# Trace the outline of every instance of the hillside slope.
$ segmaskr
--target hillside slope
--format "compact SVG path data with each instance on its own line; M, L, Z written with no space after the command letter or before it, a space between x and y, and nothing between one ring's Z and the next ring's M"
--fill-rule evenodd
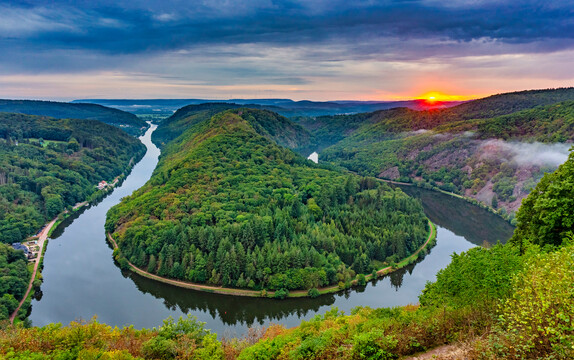
M322 149L335 144L359 130L370 131L376 140L386 133L396 133L426 129L432 129L443 124L462 122L478 119L486 119L509 114L539 106L545 106L565 101L574 100L574 88L558 88L560 89L531 90L499 94L476 100L466 102L459 105L447 108L424 110L417 110L403 107L351 115L322 116L299 119L299 123L317 137L318 148Z
M162 147L179 136L186 130L199 123L206 121L216 114L229 109L241 109L240 112L245 113L244 117L255 129L260 134L281 145L292 149L304 155L311 153L314 148L314 140L311 134L301 126L293 122L286 118L268 110L246 108L236 104L226 103L207 103L203 104L186 106L178 110L170 117L164 120L161 125L152 135L152 139L157 146Z
M387 179L422 183L475 198L487 204L513 212L519 207L521 202L545 172L554 170L567 158L569 145L574 139L574 101L570 100L489 118L474 118L482 114L501 113L537 103L553 101L574 95L570 88L551 91L535 91L507 94L467 103L448 109L435 112L418 112L406 109L397 109L377 115L380 121L361 126L350 135L321 153L321 160L335 163L363 175L376 176ZM462 109L469 109L469 114L463 114ZM502 109L489 108L501 104Z
M86 199L96 191L96 185L102 180L111 181L125 171L145 154L145 147L141 142L115 127L97 121L70 119L58 119L19 114L0 113L0 225L1 241L7 243L17 242L37 232L43 224L66 208Z
M401 259L415 251L426 239L429 229L420 204L400 191L391 189L374 180L324 169L272 141L286 141L279 132L274 134L272 128L280 129L284 121L264 111L241 109L233 109L218 114L193 126L165 147L157 167L148 183L109 211L105 229L114 233L123 257L133 263L161 276L229 287L280 290L307 289L328 285L349 283L357 273L370 274L378 262Z
M44 116L63 119L68 118L93 120L97 120L120 128L131 135L137 136L142 135L147 128L148 124L134 115L123 111L95 104L81 103L70 103L46 101L26 100L10 100L0 99L0 112L15 113Z

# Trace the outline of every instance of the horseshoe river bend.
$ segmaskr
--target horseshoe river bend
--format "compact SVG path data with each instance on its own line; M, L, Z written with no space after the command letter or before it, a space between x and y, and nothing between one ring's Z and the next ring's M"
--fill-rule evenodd
M132 170L126 180L101 202L87 207L63 222L52 235L45 254L41 298L33 300L30 318L34 326L41 326L55 322L67 324L71 321L82 319L87 320L97 316L98 321L114 326L124 326L132 324L137 328L159 326L165 318L192 314L220 336L230 337L246 335L248 327L259 327L274 323L292 327L318 314L323 314L334 306L348 314L355 306L388 307L417 303L419 294L427 281L433 281L437 272L450 262L451 255L485 243L505 242L512 234L513 228L500 217L460 199L442 193L411 187L402 187L407 194L420 198L427 215L437 226L437 242L427 255L417 262L366 285L312 299L306 298L280 300L220 295L185 289L147 279L129 271L122 271L113 260L111 248L106 241L104 226L107 210L140 187L149 179L156 165L160 151L151 141L152 126L141 139L148 149L146 155Z

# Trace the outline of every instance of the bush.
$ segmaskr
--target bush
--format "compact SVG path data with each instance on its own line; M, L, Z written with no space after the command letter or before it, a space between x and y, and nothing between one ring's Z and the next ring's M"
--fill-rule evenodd
M397 359L398 357L392 350L396 348L398 341L392 336L384 336L380 329L375 329L370 332L356 335L353 340L353 349L352 347L353 354L356 359L379 359L383 360L390 359Z
M289 292L287 289L283 288L282 289L275 291L274 296L275 299L284 299L289 296Z
M146 359L160 359L164 360L169 359L174 359L177 353L174 341L160 337L154 337L143 344L142 349L142 353Z
M570 245L552 253L537 253L533 255L528 254L524 271L514 278L512 282L512 295L499 308L499 326L496 333L487 344L487 353L490 358L531 359L570 359L574 358L574 293L572 282L574 278L574 246Z
M453 254L451 263L444 269L440 270L437 274L437 281L433 283L428 283L419 298L421 305L440 308L445 307L461 308L466 307L480 308L491 311L495 303L501 299L507 298L511 293L511 280L513 275L522 269L522 261L517 248L511 245L498 244L489 249L477 247L460 254Z
M171 316L163 321L163 325L158 330L158 336L168 339L174 339L178 336L185 335L189 338L196 340L197 342L201 341L204 337L210 333L209 331L204 329L205 322L198 322L196 317L192 315L188 315L187 318L180 317L176 323Z
M320 296L320 293L318 289L316 288L312 288L308 290L308 296L312 298L316 298L316 297Z

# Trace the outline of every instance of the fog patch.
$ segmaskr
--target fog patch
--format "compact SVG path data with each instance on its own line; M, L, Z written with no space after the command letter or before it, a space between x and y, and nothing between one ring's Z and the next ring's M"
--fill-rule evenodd
M436 139L448 139L452 138L452 134L448 133L436 133L438 134L433 134L432 137Z
M508 161L512 161L521 166L550 166L557 167L562 164L568 159L569 151L572 144L557 143L553 144L548 144L537 142L532 143L512 142L507 142L500 140L489 140L483 142L480 146L483 158L502 157Z
M432 132L431 130L423 129L418 129L420 130L404 132L404 136L414 136L428 133Z
M307 159L308 159L316 163L318 163L319 154L317 152L313 152L313 153L309 155Z

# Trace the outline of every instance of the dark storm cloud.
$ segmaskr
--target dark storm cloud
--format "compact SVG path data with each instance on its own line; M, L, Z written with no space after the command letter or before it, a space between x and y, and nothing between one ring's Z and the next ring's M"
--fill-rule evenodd
M414 60L430 56L455 56L471 47L476 54L557 51L574 46L574 8L566 1L338 1L274 1L270 0L238 1L75 1L46 1L0 2L0 63L5 67L45 71L121 67L141 57L182 50L196 53L214 46L223 52L234 45L251 44L255 53L258 46L307 47L306 57L320 60L361 59L368 57L389 59ZM489 44L482 51L481 44Z

